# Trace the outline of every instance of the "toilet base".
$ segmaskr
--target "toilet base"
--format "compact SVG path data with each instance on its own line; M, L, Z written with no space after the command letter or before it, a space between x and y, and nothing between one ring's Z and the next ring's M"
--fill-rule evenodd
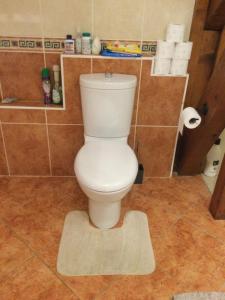
M101 229L107 229L111 228L117 224L119 220L120 216L121 206L121 200L118 201L108 202L89 199L89 215L91 220L95 226Z

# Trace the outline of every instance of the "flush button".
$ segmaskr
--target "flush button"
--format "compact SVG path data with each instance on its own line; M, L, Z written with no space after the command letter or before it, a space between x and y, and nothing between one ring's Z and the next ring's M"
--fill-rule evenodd
M112 73L108 72L105 73L105 78L108 79L112 78Z

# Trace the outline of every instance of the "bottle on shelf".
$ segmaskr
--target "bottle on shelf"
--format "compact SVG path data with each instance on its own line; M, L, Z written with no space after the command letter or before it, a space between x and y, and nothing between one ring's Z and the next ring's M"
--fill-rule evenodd
M73 38L72 39L72 35L68 34L66 37L65 41L64 42L64 53L67 54L74 54L75 52L75 42Z
M83 32L82 37L82 54L89 55L91 54L91 34L88 32Z
M50 77L50 73L48 68L43 68L41 73L42 81L42 86L44 94L44 104L46 105L51 104L52 100L51 102L51 86Z
M60 66L58 65L53 65L54 84L52 92L52 102L55 104L60 104L62 100L62 97L60 83Z

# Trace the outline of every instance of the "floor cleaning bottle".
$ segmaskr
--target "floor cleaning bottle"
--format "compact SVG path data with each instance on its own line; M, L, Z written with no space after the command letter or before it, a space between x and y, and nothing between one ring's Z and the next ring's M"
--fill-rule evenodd
M210 150L207 155L206 161L206 165L203 174L210 177L213 177L217 175L221 159L221 153L222 153L220 144L221 140L222 139L218 138Z

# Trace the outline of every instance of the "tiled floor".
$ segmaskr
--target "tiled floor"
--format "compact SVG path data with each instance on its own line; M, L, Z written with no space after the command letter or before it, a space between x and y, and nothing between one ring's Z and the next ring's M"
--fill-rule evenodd
M56 272L56 261L59 242L64 220L66 213L74 209L87 210L87 203L86 198L80 190L73 178L0 178L0 300L27 299L44 299L61 300L65 299L130 300L163 300L170 299L173 294L186 291L207 290L225 291L225 221L214 221L208 212L207 207L210 199L210 195L200 176L183 178L179 177L171 179L149 179L142 185L133 187L132 191L123 202L123 213L128 209L137 209L148 213L151 234L156 257L157 269L153 274L146 276L105 276L83 277L63 277Z

